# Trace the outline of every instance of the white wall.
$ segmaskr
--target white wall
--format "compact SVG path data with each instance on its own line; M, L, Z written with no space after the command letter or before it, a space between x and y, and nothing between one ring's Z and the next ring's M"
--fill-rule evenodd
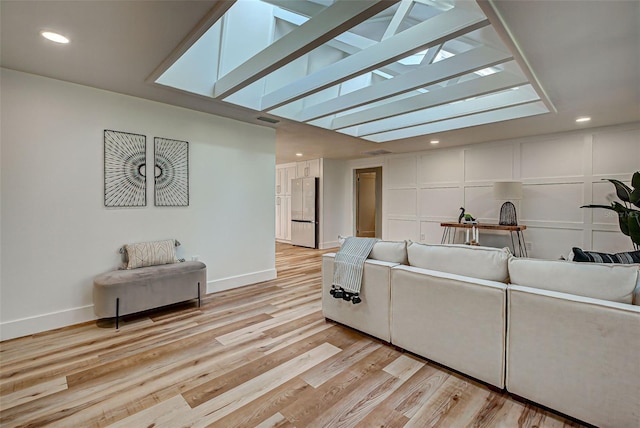
M92 278L97 274L114 268L119 262L118 248L125 243L170 238L180 239L179 257L197 256L208 265L208 292L275 278L274 221L275 132L271 129L243 123L207 114L9 70L1 69L1 234L0 337L6 339L93 319L92 298ZM153 137L157 136L189 141L190 154L190 206L178 208L153 207L153 180L147 180L147 206L142 208L105 208L103 200L103 129L110 129L147 135L147 160L153 159Z
M581 205L592 203L608 204L607 195L613 193L613 186L601 178L614 178L628 182L633 172L640 169L640 123L625 125L474 145L350 161L342 171L343 191L334 195L343 201L349 213L343 216L335 215L334 220L343 235L353 234L353 170L383 165L383 238L390 240L408 239L419 242L439 243L442 235L441 222L457 220L461 205L483 222L498 223L501 202L493 200L492 185L494 181L522 180L525 195L518 208L518 222L528 227L524 233L531 257L555 259L568 254L573 246L609 252L632 250L631 241L619 231L616 217L604 210L579 209ZM511 246L506 233L483 231L480 236L480 244L492 246Z
M322 230L319 247L320 249L333 248L339 246L338 239L338 235L342 233L344 221L342 214L349 211L349 205L346 205L343 197L344 193L344 175L346 168L346 161L342 160L324 159L322 161L321 187L322 189L322 214L320 220L321 230Z
M326 231L323 236L325 245L320 248L333 248L339 245L337 239L338 235L347 236L355 235L355 207L354 203L355 191L355 170L383 166L385 161L385 157L376 157L345 161L340 161L325 158L323 180L328 186L324 194L324 202L327 208L323 212L323 222L326 226ZM384 190L385 182L385 172L383 167L383 240L384 236L385 202Z

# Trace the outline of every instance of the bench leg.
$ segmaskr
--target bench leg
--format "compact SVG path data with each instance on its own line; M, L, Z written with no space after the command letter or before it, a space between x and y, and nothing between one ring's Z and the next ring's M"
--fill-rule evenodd
M117 298L116 301L116 328L118 331L119 327L119 298Z
M197 283L198 291L198 307L202 306L201 305L201 295L200 286L200 282Z

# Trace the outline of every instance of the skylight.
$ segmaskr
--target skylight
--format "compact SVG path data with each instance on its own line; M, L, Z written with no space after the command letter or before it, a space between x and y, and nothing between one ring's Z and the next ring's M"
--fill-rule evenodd
M156 83L234 104L263 113L326 128L371 141L383 142L544 113L549 111L475 2L439 0L366 1L330 0L239 0L157 79ZM522 86L523 91L509 91Z

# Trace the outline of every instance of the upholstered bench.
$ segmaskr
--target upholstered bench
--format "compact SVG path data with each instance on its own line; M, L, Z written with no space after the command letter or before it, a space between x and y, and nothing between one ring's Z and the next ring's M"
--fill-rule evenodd
M143 311L197 298L199 306L202 294L206 292L206 265L198 261L184 262L159 265L126 270L117 270L104 273L94 278L93 295L95 315L99 318L116 318L116 328L118 328L120 316Z

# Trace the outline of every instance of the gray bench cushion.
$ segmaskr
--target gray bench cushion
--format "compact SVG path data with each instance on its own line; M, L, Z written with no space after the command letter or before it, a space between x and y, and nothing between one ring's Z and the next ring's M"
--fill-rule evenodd
M204 296L206 292L206 264L196 261L187 262L147 267L130 270L120 270L107 272L94 278L93 296L95 313L98 318L116 317L116 298L120 299L119 315L125 315L184 301L198 298L198 282L200 289L200 295Z

